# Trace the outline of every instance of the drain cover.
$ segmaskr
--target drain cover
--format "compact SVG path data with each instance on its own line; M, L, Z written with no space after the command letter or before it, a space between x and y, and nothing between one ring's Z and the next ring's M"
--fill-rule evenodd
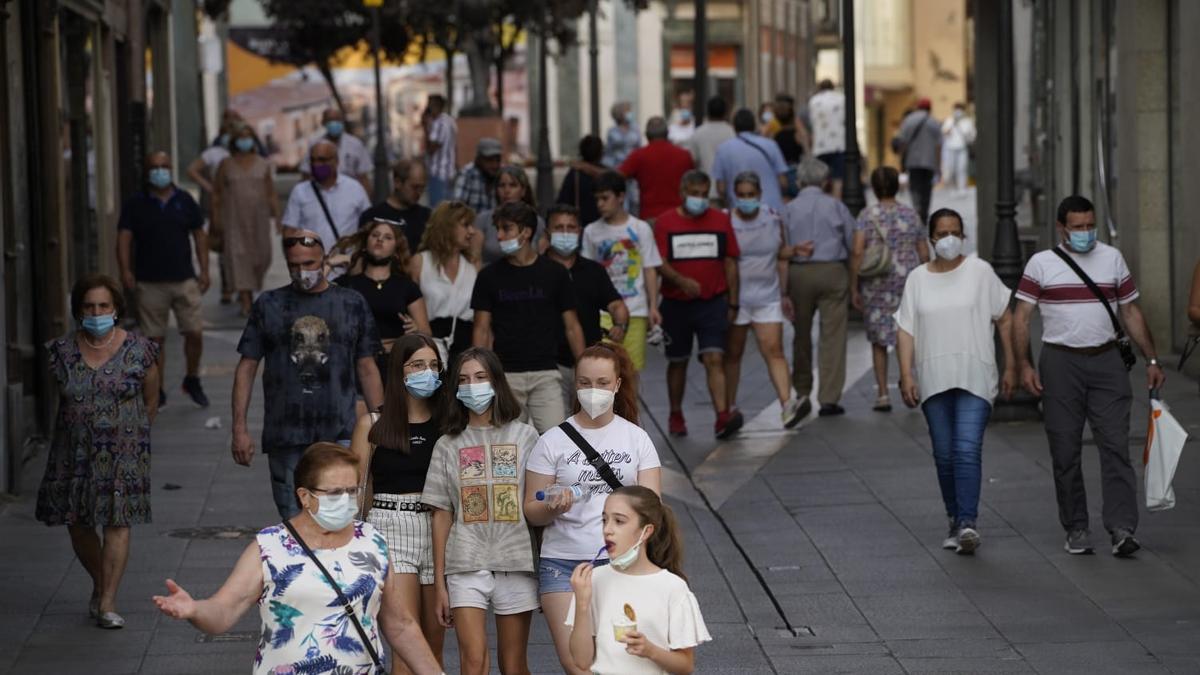
M166 532L167 536L189 539L204 539L225 540L248 539L253 538L257 533L258 529L238 526L200 526L202 527L182 528Z

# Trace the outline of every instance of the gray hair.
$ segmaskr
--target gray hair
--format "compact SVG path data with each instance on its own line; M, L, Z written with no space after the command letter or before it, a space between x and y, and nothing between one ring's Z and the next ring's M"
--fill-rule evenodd
M802 160L797 169L797 179L800 187L821 186L829 179L830 173L829 166L820 160L810 157Z
M647 120L645 134L648 140L666 139L668 136L668 124L665 118L661 116L653 116Z
M747 183L753 186L755 190L759 191L761 194L762 189L759 175L754 171L747 170L739 173L734 177L733 186L736 190L737 186L742 183Z
M619 123L624 121L623 117L626 110L632 107L628 101L618 101L611 106L610 110L610 114L613 119Z
M684 173L681 179L681 191L692 185L703 185L707 186L711 185L711 179L704 171L697 169L691 169Z

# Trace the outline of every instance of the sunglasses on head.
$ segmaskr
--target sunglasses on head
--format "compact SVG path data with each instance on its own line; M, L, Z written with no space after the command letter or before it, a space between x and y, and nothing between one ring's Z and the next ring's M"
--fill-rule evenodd
M290 248L299 245L306 247L322 246L322 243L320 239L308 236L299 236L297 237L284 237L282 241L284 248Z

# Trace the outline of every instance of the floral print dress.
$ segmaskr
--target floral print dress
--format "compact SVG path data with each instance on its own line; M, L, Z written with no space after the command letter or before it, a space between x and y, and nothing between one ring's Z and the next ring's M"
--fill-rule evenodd
M864 321L869 342L876 345L892 346L896 344L896 325L893 316L899 307L907 275L921 263L918 245L924 235L917 213L907 205L892 202L873 204L860 213L857 226L865 235L865 248L869 247L880 240L880 229L884 234L891 253L892 270L889 274L859 279L859 289L863 304Z
M68 525L124 527L151 522L150 425L144 402L143 386L146 373L156 362L158 345L144 337L129 331L113 357L95 369L85 362L74 334L47 343L50 369L61 393L57 420L46 468L37 496L36 519L48 525Z
M353 622L343 609L337 595L323 574L282 523L262 530L255 536L260 550L264 587L258 602L262 624L262 632L254 664L254 675L299 675L309 673L331 673L335 675L378 675L387 671L377 670ZM335 549L312 549L314 553L340 586L378 654L384 658L377 620L389 567L386 540L371 524L355 521L353 537L347 544Z

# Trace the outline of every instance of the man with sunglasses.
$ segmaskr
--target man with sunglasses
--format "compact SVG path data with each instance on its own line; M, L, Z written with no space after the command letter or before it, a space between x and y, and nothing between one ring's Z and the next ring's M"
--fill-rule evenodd
M302 229L315 233L321 240L325 251L331 251L339 238L353 234L358 230L360 217L371 205L367 194L362 185L355 178L339 173L338 147L326 139L316 143L310 150L312 179L298 183L291 192L281 222L285 228Z
M375 323L365 299L358 292L330 284L324 272L325 248L317 232L287 228L283 236L284 253L293 283L262 294L255 302L238 346L241 359L234 374L232 455L237 463L249 466L256 448L248 432L247 413L260 360L265 362L263 377L264 416L261 446L268 455L273 495L279 514L286 519L298 512L292 475L305 448L317 441L335 441L348 446L355 423L356 383L360 383L367 407L375 411L383 402L383 390L374 355L382 351Z

